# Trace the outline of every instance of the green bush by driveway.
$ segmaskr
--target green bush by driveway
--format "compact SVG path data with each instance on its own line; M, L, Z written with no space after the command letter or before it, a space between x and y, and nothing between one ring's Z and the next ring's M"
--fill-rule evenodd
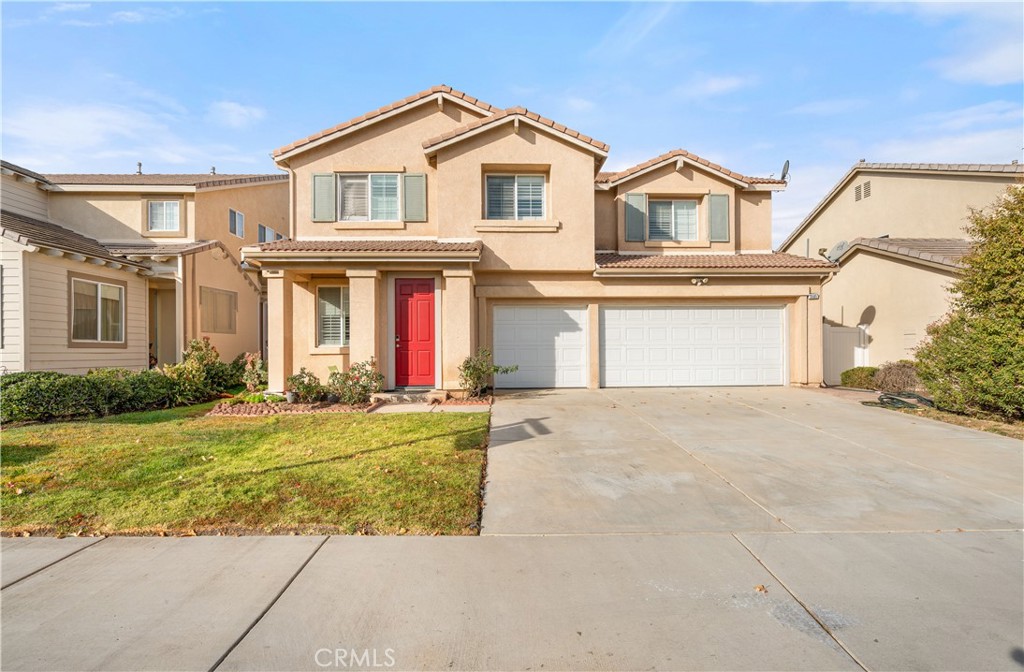
M201 417L212 405L201 406L122 415L100 420L19 427L3 430L3 478L0 526L4 534L26 531L36 534L116 533L356 533L475 534L480 502L480 486L489 414L316 414L259 418Z

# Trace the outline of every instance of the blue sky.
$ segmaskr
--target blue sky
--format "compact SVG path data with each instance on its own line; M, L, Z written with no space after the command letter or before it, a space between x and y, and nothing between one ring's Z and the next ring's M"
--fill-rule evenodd
M445 83L500 107L522 105L612 145L606 170L622 169L678 146L745 174L778 174L787 158L792 164L790 189L775 198L774 239L784 238L856 160L910 162L1007 162L1021 158L1024 145L1024 3L449 3L2 3L3 158L41 172L132 172L138 160L150 172L268 172L273 172L272 149L436 84Z

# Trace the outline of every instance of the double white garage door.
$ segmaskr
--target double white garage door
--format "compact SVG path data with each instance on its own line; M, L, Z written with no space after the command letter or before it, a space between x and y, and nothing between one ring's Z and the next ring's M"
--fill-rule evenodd
M785 313L782 307L601 307L600 312L600 383L602 387L780 385L785 382ZM512 306L495 308L493 326L495 363L519 365L516 373L496 377L497 388L586 387L590 355L586 307Z

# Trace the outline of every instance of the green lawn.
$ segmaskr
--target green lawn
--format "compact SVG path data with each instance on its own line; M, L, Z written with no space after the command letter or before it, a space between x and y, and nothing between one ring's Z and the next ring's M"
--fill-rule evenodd
M201 417L211 405L188 408L130 414L98 420L9 428L0 433L3 484L0 529L6 534L27 531L37 534L110 533L348 533L475 534L480 502L480 486L489 414L330 414L257 417Z

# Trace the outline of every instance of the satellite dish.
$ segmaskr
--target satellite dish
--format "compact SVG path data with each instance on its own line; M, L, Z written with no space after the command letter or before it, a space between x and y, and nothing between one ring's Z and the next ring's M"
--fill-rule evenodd
M782 181L786 181L788 176L790 165L790 161L787 159L784 164L782 169L781 178Z
M834 263L850 248L850 244L844 240L835 244L828 252L825 256L828 260Z

